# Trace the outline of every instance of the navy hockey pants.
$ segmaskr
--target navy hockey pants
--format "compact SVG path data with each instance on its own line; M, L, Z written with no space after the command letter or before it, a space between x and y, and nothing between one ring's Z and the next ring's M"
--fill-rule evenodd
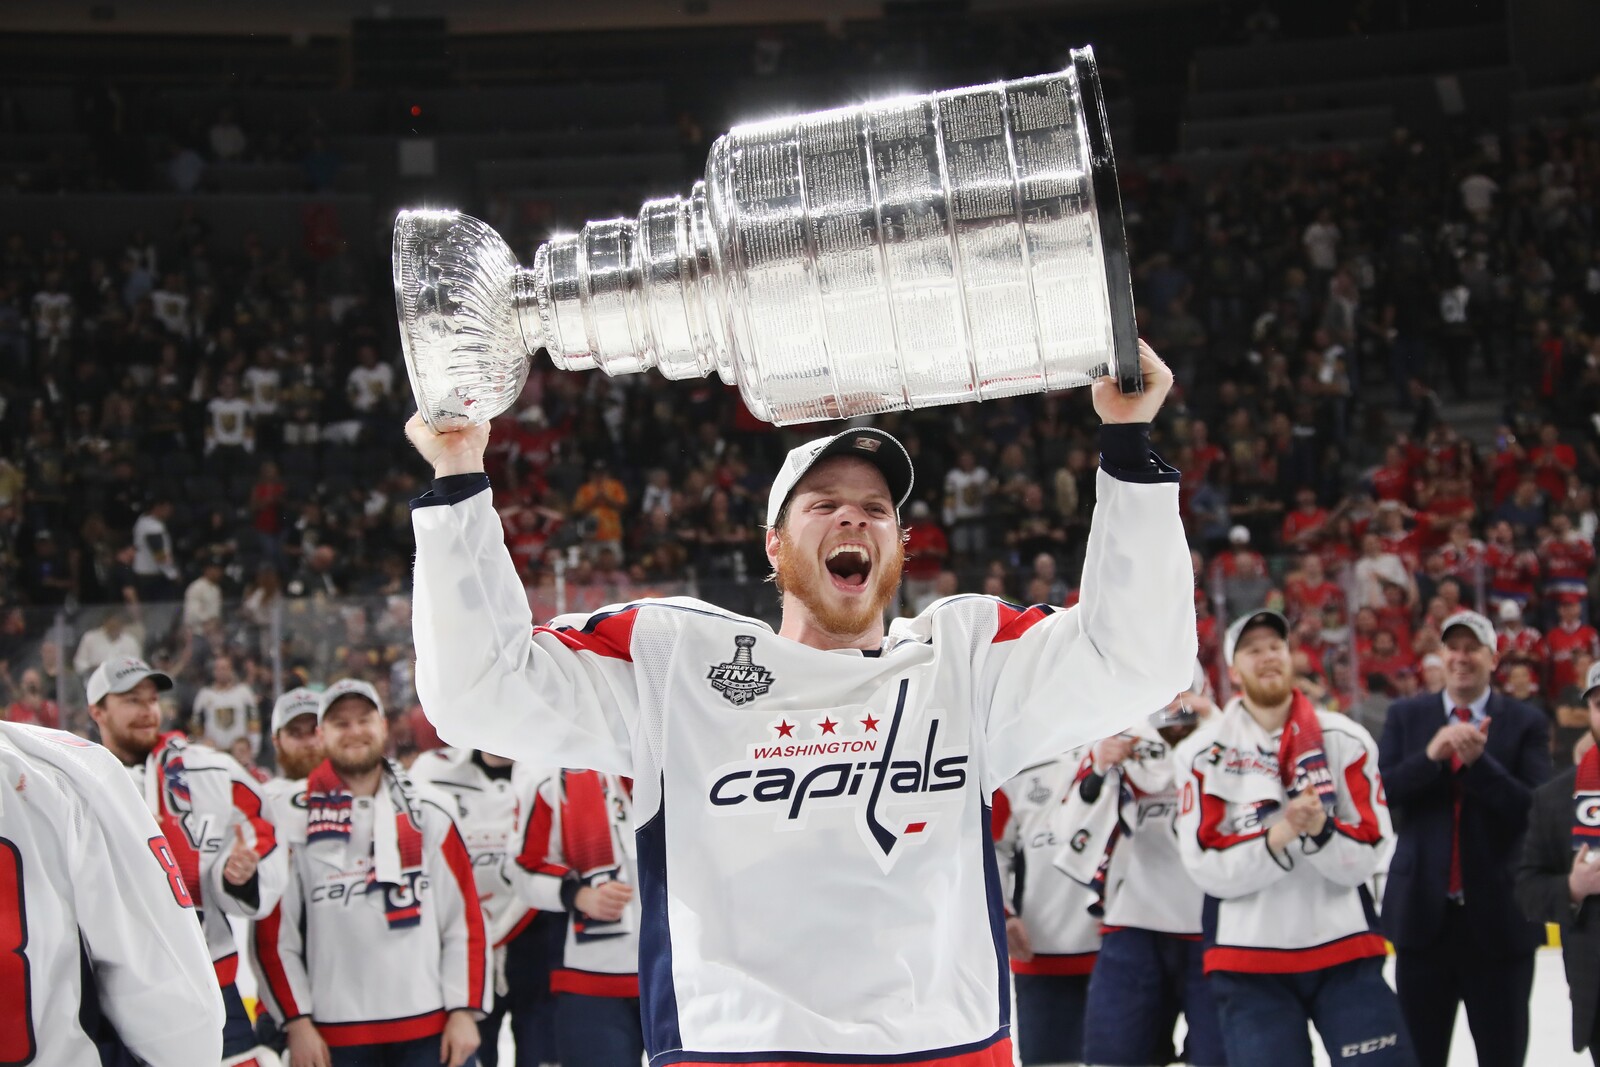
M1227 1064L1213 992L1202 971L1203 946L1198 939L1134 928L1116 928L1104 934L1089 985L1085 1016L1092 1021L1084 1031L1083 1062L1108 1067L1137 1067L1179 1059L1195 1067L1222 1067ZM1173 1057L1172 1039L1179 1014L1185 1017L1187 1033L1182 1056Z
M644 1050L639 998L594 996L561 992L557 997L557 1043L561 1067L638 1067Z
M1076 1063L1083 1062L1084 1012L1089 975L1038 975L1016 974L1014 978L1017 1007L1017 1044L1022 1065Z
M1307 1027L1308 1021L1314 1024L1332 1062L1350 1067L1415 1067L1416 1061L1397 998L1382 976L1383 958L1367 958L1339 964L1320 971L1285 974L1214 972L1208 976L1216 997L1229 1067L1313 1067L1313 1052Z

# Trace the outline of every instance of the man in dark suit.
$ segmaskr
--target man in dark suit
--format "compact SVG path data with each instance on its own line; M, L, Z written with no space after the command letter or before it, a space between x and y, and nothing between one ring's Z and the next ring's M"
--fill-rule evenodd
M1580 1052L1587 1045L1596 1064L1600 1065L1600 945L1600 869L1600 747L1591 747L1580 764L1564 771L1535 792L1521 864L1516 877L1516 895L1530 921L1560 923L1562 948L1572 1005L1573 1047ZM1587 708L1590 735L1600 741L1600 662L1589 667L1582 696Z
M1383 900L1382 926L1397 949L1397 990L1421 1067L1445 1067L1458 1007L1464 1001L1480 1067L1521 1067L1526 1054L1535 950L1543 941L1542 928L1524 918L1514 899L1513 879L1534 789L1551 776L1547 719L1540 711L1489 688L1496 661L1496 634L1488 618L1463 610L1447 618L1442 629L1445 691L1403 699L1390 706L1380 746L1380 771L1398 835Z

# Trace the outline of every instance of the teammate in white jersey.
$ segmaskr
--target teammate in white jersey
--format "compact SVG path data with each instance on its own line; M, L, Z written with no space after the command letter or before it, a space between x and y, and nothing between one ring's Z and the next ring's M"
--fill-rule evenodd
M1145 1067L1175 1059L1172 1039L1179 1013L1185 1017L1186 1038L1180 1059L1194 1067L1219 1067L1226 1063L1215 1003L1203 974L1201 942L1203 894L1183 866L1174 829L1179 807L1171 749L1217 709L1205 694L1205 676L1197 662L1195 685L1165 708L1119 734L1096 743L1074 789L1057 811L1059 834L1068 844L1057 854L1056 866L1070 877L1100 894L1103 919L1101 949L1088 990L1085 1013L1098 1023L1085 1034L1084 1060L1100 1067Z
M638 1067L643 1051L638 984L640 909L634 888L638 881L630 780L583 770L534 771L521 765L516 786L525 813L520 830L521 847L510 869L521 897L534 906L565 917L561 966L551 977L551 987L557 994L557 1045L561 1067Z
M558 906L544 913L520 899L513 877L519 815L528 809L512 782L516 768L512 760L475 750L446 747L421 753L409 769L410 778L451 798L456 804L456 823L468 849L494 955L496 985L491 1012L479 1023L482 1042L478 1055L480 1067L498 1067L498 1036L509 1015L518 1067L528 1067L557 1062L555 1038L555 1003L550 988L550 968L558 958L566 920Z
M79 1067L98 1067L121 1046L152 1067L186 1067L217 1064L222 1051L223 1005L191 899L164 838L120 764L105 749L67 733L0 721L0 1063Z
M1123 396L1110 378L1094 386L1094 403L1103 420L1095 518L1087 545L1078 606L1018 608L985 596L953 596L884 628L905 554L898 512L913 484L910 456L889 434L853 428L790 452L768 496L766 548L783 601L780 632L694 599L644 601L535 627L482 472L487 427L437 435L416 417L407 430L436 473L434 488L414 503L416 680L422 706L446 740L548 765L579 767L633 778L641 907L640 986L645 1042L653 1063L900 1060L1005 1065L1012 1063L1006 939L988 803L993 791L1033 762L1113 732L1188 686L1196 645L1190 559L1177 509L1178 473L1150 452L1148 427L1171 384L1171 372L1143 347L1144 392Z
M106 748L123 763L165 836L204 932L227 1015L222 1033L224 1062L242 1067L265 1058L236 985L239 956L230 918L254 919L274 909L287 879L286 858L256 781L232 757L202 745L190 745L179 733L161 735L159 692L172 687L171 679L137 658L121 657L104 662L86 682L86 700Z
M282 825L282 819L289 813L282 809L303 786L304 781L325 757L320 736L317 731L320 693L307 687L297 687L287 691L275 702L269 721L278 774L261 787L272 808L274 821Z
M254 947L263 1001L286 1034L293 1067L464 1067L481 1043L477 1023L488 1007L490 967L484 915L477 898L470 857L455 825L448 798L412 780L383 756L388 733L379 698L370 683L344 678L321 693L318 716L326 754L289 805L295 816L280 828L291 850L289 883L279 908L254 926Z
M1207 895L1203 913L1204 966L1217 1006L1229 1067L1313 1067L1308 1024L1314 1024L1332 1061L1352 1067L1413 1067L1416 1062L1396 996L1383 977L1385 946L1367 883L1384 866L1394 838L1379 776L1377 746L1364 728L1340 713L1319 712L1295 685L1287 619L1273 610L1258 610L1238 619L1225 634L1224 655L1241 694L1179 744L1174 755L1180 800L1177 841L1186 868Z
M1017 1045L1023 1066L1083 1063L1086 994L1101 942L1100 921L1091 911L1097 896L1058 870L1051 862L1067 840L1058 837L1055 815L1076 785L1086 752L1081 748L1026 768L994 795L993 821L997 829L996 851L1007 914L1006 930L1017 1003Z

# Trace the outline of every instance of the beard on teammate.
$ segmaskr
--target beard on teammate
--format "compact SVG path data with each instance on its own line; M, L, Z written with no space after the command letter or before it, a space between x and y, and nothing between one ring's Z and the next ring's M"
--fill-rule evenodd
M291 721L275 734L273 738L277 765L284 778L292 780L304 779L324 760L324 753L314 714L302 714Z
M157 746L161 736L162 707L160 703L158 683L147 677L125 692L106 694L100 702L91 708L91 716L100 728L102 743L125 765L141 764Z
M387 740L387 724L382 712L364 697L352 694L338 699L324 714L320 729L325 756L332 767L346 782L372 774L382 763Z
M1288 641L1269 626L1252 626L1240 635L1235 656L1230 668L1248 706L1258 711L1286 710L1292 697L1296 679Z

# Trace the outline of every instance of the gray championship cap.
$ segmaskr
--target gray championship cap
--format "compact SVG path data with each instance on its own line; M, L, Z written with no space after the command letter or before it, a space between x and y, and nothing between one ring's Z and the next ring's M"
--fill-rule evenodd
M1236 648L1245 631L1255 626L1266 626L1271 628L1287 641L1289 633L1289 626L1285 617L1278 612L1268 609L1261 609L1241 617L1230 625L1225 635L1223 648L1225 662L1231 666Z
M153 680L159 692L173 689L173 680L166 674L155 670L144 661L136 657L119 657L102 663L87 680L85 693L87 702L91 705L98 705L109 694L127 692L146 678Z
M767 509L767 527L775 526L780 512L797 484L812 467L823 459L840 455L853 456L874 464L884 475L897 512L910 494L915 479L912 462L902 443L887 432L870 427L848 429L838 434L813 440L790 451L771 487Z
M373 685L359 679L347 678L335 682L320 694L317 714L319 723L332 705L342 698L348 696L358 696L367 700L382 713L383 707L380 699Z
M1448 637L1451 630L1458 627L1465 628L1474 635L1479 642L1492 650L1496 650L1498 646L1496 629L1487 617L1474 611L1466 610L1459 610L1445 619L1441 627L1440 634L1441 641Z
M309 714L320 721L321 702L319 693L305 687L297 687L287 691L277 699L273 707L270 720L270 734L275 735L292 720L304 714Z

